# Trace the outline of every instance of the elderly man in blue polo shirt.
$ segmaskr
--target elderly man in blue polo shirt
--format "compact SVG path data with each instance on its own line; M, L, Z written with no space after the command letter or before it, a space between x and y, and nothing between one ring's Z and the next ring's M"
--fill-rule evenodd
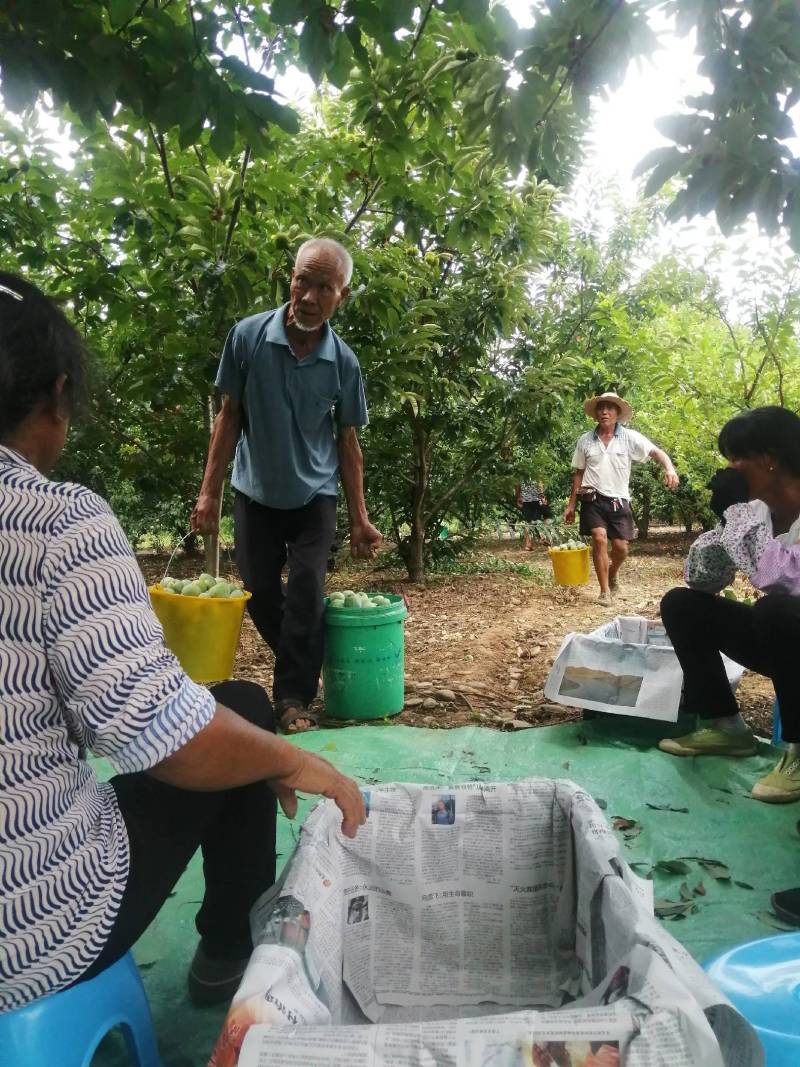
M275 654L273 698L281 726L287 733L315 729L318 721L308 707L317 691L323 653L323 595L326 564L335 535L338 479L342 481L349 513L351 554L369 559L383 538L368 519L363 490L363 459L355 430L368 422L362 377L357 358L327 323L348 294L353 261L345 248L331 239L315 238L300 246L292 274L289 303L278 309L248 317L234 326L225 343L215 384L224 398L214 425L202 487L192 517L192 528L199 533L217 532L224 477L235 452L232 480L237 561L245 586L254 594L247 605L256 628ZM284 589L281 570L288 561L288 578Z
M578 439L572 460L573 478L571 494L564 515L565 523L574 523L576 504L580 500L580 534L591 535L593 560L600 588L599 603L613 605L613 594L618 590L618 572L627 556L628 544L634 534L629 485L632 463L653 459L663 467L665 484L671 491L677 487L679 479L669 456L642 434L621 425L632 417L632 410L629 404L614 392L605 392L587 400L584 405L585 414L597 421L597 428L584 434ZM608 550L609 539L611 543L610 560Z

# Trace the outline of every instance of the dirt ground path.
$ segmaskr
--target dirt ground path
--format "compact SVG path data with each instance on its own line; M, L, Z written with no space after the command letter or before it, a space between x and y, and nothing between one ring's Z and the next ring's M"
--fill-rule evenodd
M546 548L539 546L524 552L519 542L500 542L481 546L487 557L528 564L540 572L536 580L518 573L494 572L432 578L424 589L371 565L346 566L329 576L329 587L405 593L410 606L406 627L407 705L395 722L443 729L473 723L508 729L545 725L580 717L580 711L548 703L543 692L546 676L565 635L570 631L589 632L618 613L657 617L661 595L682 580L682 563L690 539L674 531L659 531L652 539L631 545L631 556L621 572L620 592L613 609L597 604L597 582L572 590L553 585ZM272 656L249 621L245 620L235 676L257 681L271 689ZM763 735L771 732L772 687L766 680L746 673L739 693L743 714ZM160 577L165 562L158 557L143 557L140 562L148 581ZM177 577L202 570L197 560L182 559L171 570Z

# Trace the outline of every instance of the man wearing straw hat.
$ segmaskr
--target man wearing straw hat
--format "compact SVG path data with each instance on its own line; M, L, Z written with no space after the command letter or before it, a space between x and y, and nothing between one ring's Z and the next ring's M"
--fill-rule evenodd
M614 392L605 392L584 402L585 413L597 422L595 429L583 434L578 440L572 460L573 476L572 489L563 520L568 524L574 523L576 506L580 501L580 534L591 535L594 567L600 586L599 603L611 605L619 584L618 573L627 555L629 542L634 536L629 483L632 463L653 459L663 467L665 484L671 491L677 487L679 479L669 456L641 433L623 426L632 416L631 406ZM610 560L608 545L610 539Z

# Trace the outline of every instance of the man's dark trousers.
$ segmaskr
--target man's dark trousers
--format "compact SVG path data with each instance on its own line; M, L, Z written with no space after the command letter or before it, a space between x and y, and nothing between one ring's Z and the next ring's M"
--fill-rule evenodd
M275 655L273 698L278 714L280 701L295 699L307 705L316 696L324 649L324 584L327 562L336 531L336 497L321 494L302 507L284 510L264 506L237 492L234 503L236 560L246 589L253 594L247 606L255 626ZM288 561L288 575L284 586L281 572Z

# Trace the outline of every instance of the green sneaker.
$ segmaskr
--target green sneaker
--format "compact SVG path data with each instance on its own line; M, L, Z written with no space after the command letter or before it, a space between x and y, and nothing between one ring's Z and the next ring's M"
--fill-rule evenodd
M788 803L800 800L800 758L786 752L773 770L754 785L751 792L752 798L769 803Z
M660 741L658 746L661 751L678 756L692 756L717 755L735 757L745 757L754 755L757 750L757 743L751 731L733 733L710 728L702 728L677 738L667 738ZM800 790L800 781L797 786Z

